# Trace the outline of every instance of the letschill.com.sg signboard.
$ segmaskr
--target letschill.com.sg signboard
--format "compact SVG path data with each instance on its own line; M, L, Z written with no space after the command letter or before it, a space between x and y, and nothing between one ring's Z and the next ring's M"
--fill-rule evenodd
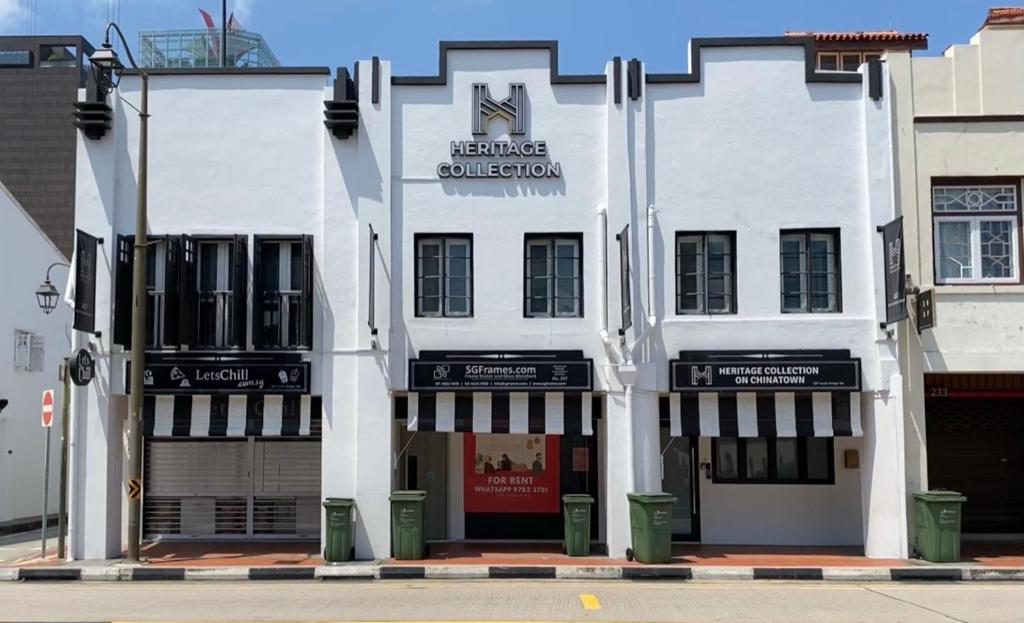
M222 361L184 360L164 360L160 361L147 361L143 377L144 392L148 394L195 394L212 393L235 394L305 394L310 392L310 362L284 360L278 361L254 361L244 360ZM126 388L130 386L131 362L126 366Z
M424 352L420 358L409 361L409 391L591 391L593 386L592 360L583 358L581 352L559 352L511 352L493 353L459 352L446 353Z
M808 391L861 391L860 359L850 357L849 351L802 351L784 350L780 351L682 351L678 360L671 361L671 392L684 392L735 391L739 392Z

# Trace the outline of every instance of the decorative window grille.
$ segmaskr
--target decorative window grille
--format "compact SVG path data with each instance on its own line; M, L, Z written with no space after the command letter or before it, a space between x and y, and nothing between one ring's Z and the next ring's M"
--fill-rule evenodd
M934 227L935 271L937 283L1015 283L1019 280L1018 223L1019 206L1016 187L1012 185L966 185L962 186L934 186L932 193Z

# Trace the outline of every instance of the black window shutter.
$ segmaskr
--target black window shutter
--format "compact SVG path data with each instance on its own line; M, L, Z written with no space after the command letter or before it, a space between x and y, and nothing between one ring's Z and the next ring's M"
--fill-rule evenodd
M113 342L126 348L130 347L131 337L132 293L133 267L133 236L118 235L115 262L115 286L113 332Z
M244 350L247 346L246 332L247 324L248 264L247 235L235 235L234 240L234 255L231 268L233 272L233 308L234 334L231 344Z
M178 278L178 343L183 346L193 347L196 343L197 304L197 255L198 251L195 238L183 234L180 238L180 250Z
M165 345L173 345L178 344L179 324L180 269L181 265L181 241L179 236L166 236L165 241L166 252L165 258L164 303L164 330L163 341Z
M302 239L303 277L303 285L301 309L302 313L300 341L299 345L306 348L313 348L313 314L314 292L314 258L313 235L304 235Z
M264 289L263 240L262 236L254 236L253 265L252 328L253 326L252 337L254 349L262 349L266 347L265 335L266 329L264 325L264 305L266 293Z

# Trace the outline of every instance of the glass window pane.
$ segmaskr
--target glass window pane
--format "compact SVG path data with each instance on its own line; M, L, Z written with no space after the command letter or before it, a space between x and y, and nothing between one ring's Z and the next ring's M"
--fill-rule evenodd
M262 287L264 291L270 291L275 292L279 290L279 275L280 253L280 247L279 243L263 243L261 246L261 258L263 277Z
M217 261L218 249L216 243L205 243L200 245L200 277L199 290L208 292L216 290L217 282Z
M578 257L577 248L577 244L574 242L568 242L560 241L555 244L555 257L561 259L573 259Z
M430 277L421 279L420 284L420 292L421 296L440 296L441 280L439 277Z
M577 261L574 259L558 258L555 265L556 271L556 275L560 277L571 277L576 276Z
M778 438L775 440L776 446L776 476L778 480L797 480L799 477L798 454L798 440L795 438Z
M807 478L810 480L828 480L830 468L828 452L829 447L832 442L831 438L820 438L811 437L806 438L807 452Z
M447 313L453 315L465 315L469 313L469 299L465 297L448 297L446 304L447 306Z
M529 304L529 313L536 315L547 315L549 312L549 306L550 302L546 295L541 297L531 297Z
M301 290L303 286L303 271L304 273L302 244L297 242L287 243L290 248L290 282L287 287L292 290Z
M738 478L738 442L737 438L722 437L717 440L715 447L716 454L715 459L715 464L717 476L723 479L734 479Z
M765 438L749 438L744 440L746 444L746 457L745 474L747 478L754 479L767 479L769 471L768 460L768 440Z
M859 53L844 53L842 56L842 71L855 72L858 70L861 61Z
M938 245L937 249L940 279L965 279L974 277L971 256L971 229L970 222L966 220L954 221L943 220L937 223L938 231Z
M464 297L468 296L468 280L461 278L450 279L447 280L447 289L446 296L451 297Z
M1015 262L1012 241L1012 222L1005 220L980 220L981 267L981 277L990 279L1001 278L1013 278Z
M420 306L421 314L436 314L440 313L440 297L436 296L426 296L420 298Z
M818 55L819 70L826 71L834 71L838 69L838 55L833 53L824 53Z
M940 212L1017 211L1016 186L935 186L932 191L933 211Z

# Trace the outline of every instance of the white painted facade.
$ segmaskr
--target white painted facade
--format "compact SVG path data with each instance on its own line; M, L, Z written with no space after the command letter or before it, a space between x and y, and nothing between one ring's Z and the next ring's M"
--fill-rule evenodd
M950 45L941 56L917 58L901 52L888 53L886 62L890 65L897 134L895 149L899 183L898 196L905 224L907 273L915 286L934 291L936 326L919 334L910 323L900 337L900 355L906 400L907 493L930 489L929 470L925 375L932 374L983 375L1024 373L1024 287L1020 283L1020 186L1024 173L1024 151L1020 133L1024 130L1024 80L1017 69L1024 60L1024 21L1019 14L1015 21L984 26L965 44ZM938 185L985 185L997 180L1017 187L1017 204L1014 245L1016 277L1005 282L982 278L973 283L944 284L938 280L932 188ZM987 411L987 405L978 401L977 415ZM1017 9L992 9L1011 12Z
M0 286L7 295L0 309L0 397L9 403L0 413L0 525L13 521L38 521L42 511L44 431L40 424L41 398L45 388L55 391L54 424L51 432L50 493L49 512L52 516L57 510L60 458L60 433L61 383L58 379L61 362L69 353L72 311L61 299L51 314L45 315L36 302L35 292L45 278L48 267L57 262L69 263L4 186L0 184L0 245L3 268L0 272ZM25 332L36 337L42 357L36 363L30 355L31 370L16 368L16 332ZM68 267L56 266L49 275L55 288L62 294L68 277Z
M619 558L630 543L627 491L660 491L659 398L668 392L668 363L681 349L847 349L863 363L862 419L865 437L836 439L834 485L716 485L699 478L702 540L708 543L863 545L869 557L906 556L902 462L902 389L893 339L880 329L881 247L875 228L894 217L889 94L873 101L861 81L807 82L804 40L792 38L703 44L697 82L646 80L637 100L626 96L626 63L608 62L599 76L565 77L556 72L557 49L546 44L443 45L440 76L394 79L388 61L357 63L359 126L350 139L335 139L323 126L323 101L333 97L326 73L163 74L151 76L149 197L151 234L314 234L317 270L312 393L323 396L322 496L356 498L356 557L383 558L390 554L389 495L398 482L397 463L402 423L395 420L394 399L408 391L408 361L426 350L579 350L594 362L594 391L605 405L598 421L599 538ZM125 398L120 371L125 355L105 337L89 340L100 364L99 382L77 392L72 515L72 557L113 558L121 547ZM437 164L450 161L450 142L471 139L472 86L486 83L493 98L504 98L510 83L525 85L528 115L525 139L545 142L562 175L553 179L438 179ZM103 237L132 232L137 161L137 120L130 108L110 97L117 121L100 142L79 137L78 227ZM838 227L842 243L842 313L782 314L779 309L779 229ZM737 232L737 315L682 317L675 314L675 231L705 229ZM527 318L523 298L524 235L534 233L574 233L582 238L582 318ZM470 318L421 318L415 314L414 238L424 233L472 235L473 312ZM448 433L448 539L462 539L461 434ZM633 325L619 338L617 232L630 225ZM98 326L107 325L112 293L109 259L98 280ZM139 82L130 75L121 80L121 97L136 104ZM489 140L508 140L504 121L491 122ZM860 469L842 467L846 448L859 451ZM700 442L700 461L710 461L710 439ZM375 299L370 302L370 257L374 257ZM376 334L369 328L369 305L374 305Z

